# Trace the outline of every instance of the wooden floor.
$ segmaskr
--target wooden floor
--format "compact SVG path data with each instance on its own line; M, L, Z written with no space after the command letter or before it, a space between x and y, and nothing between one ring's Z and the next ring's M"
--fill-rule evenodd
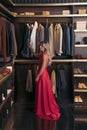
M62 105L60 103L61 113L62 115L60 119L56 121L52 121L44 120L38 118L33 111L33 103L29 103L23 102L25 103L21 102L23 103L19 102L21 103L16 103L14 104L10 114L9 115L7 120L3 126L4 127L0 130L87 130L87 116L86 114L82 115L78 114L77 115L75 114L73 104L66 104L66 103Z

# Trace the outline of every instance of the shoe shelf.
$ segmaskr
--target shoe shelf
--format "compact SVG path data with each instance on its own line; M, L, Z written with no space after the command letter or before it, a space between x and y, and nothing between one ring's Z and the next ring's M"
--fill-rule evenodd
M73 92L74 98L74 104L76 107L77 105L79 109L80 105L82 106L86 105L84 106L87 106L87 86L84 82L80 83L79 84L80 78L79 81L75 80L79 83L77 83L78 85L77 86L75 85ZM74 84L76 84L75 82L74 80ZM82 87L82 85L83 85L83 86Z
M87 31L87 30L79 30L75 29L74 32L77 33L81 33L79 32L86 33Z
M74 98L75 102L74 100L74 105L78 105L76 106L83 105L81 106L87 105L87 99L83 99L85 98L81 96L76 95L78 96L74 96L76 97ZM77 98L76 100L75 98Z
M84 94L83 96L84 92L81 92L83 94L81 96L79 91L78 93L77 91L76 94L74 97L74 104L78 106L80 105L84 106L82 105L87 105L87 96L85 95ZM86 90L85 93L86 94Z
M75 43L75 47L87 47L87 44L83 44L77 45Z
M75 102L74 104L76 109L77 106L78 109L75 111L78 111L79 107L81 109L82 109L87 106L87 101L85 102L86 101L82 102ZM86 110L87 112L87 109Z
M87 92L87 88L82 89L84 88L78 88L73 90L75 91L73 92Z
M87 74L74 74L73 77L87 77Z

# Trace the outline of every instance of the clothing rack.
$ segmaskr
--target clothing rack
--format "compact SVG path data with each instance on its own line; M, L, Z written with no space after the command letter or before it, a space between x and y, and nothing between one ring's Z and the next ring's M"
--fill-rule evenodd
M64 18L62 17L63 18L59 17L61 18L55 17L47 17L49 18L43 17L25 17L21 18L19 17L14 18L17 19L15 20L21 23L29 23L27 22L31 23L35 23L33 22L36 21L39 23L46 23L47 19L49 20L47 21L51 23L56 22L54 23L63 22L71 22L71 20L68 16L68 18Z
M37 21L38 25L39 23L42 24L46 24L51 25L49 24L54 24L54 25L58 23L61 24L59 23L64 24L70 25L68 24L72 25L72 22L71 21L63 20L49 20L45 19L47 20L42 21L44 20L39 21L41 20L36 20L27 22L24 23L27 24L34 24L35 21Z

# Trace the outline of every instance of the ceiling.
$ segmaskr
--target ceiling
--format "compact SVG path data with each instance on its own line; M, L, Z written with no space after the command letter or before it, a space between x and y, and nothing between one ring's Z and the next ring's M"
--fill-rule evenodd
M41 3L45 4L50 3L68 3L81 2L87 2L86 0L4 0L5 1L6 1L11 4L13 5L18 4L41 4ZM3 0L2 0L2 1L3 1Z

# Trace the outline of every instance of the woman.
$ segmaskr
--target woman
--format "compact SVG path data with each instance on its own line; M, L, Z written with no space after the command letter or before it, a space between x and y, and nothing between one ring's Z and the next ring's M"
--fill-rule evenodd
M41 42L40 47L40 52L42 53L38 54L33 51L31 44L30 46L29 44L29 47L34 56L38 57L39 59L37 74L36 79L36 83L35 98L35 105L34 110L36 114L39 118L50 120L55 120L59 119L61 114L60 115L60 111L59 107L56 102L55 99L52 89L51 81L49 76L47 68L50 63L51 60L50 59L49 53L47 52L49 52L47 47L47 43Z

